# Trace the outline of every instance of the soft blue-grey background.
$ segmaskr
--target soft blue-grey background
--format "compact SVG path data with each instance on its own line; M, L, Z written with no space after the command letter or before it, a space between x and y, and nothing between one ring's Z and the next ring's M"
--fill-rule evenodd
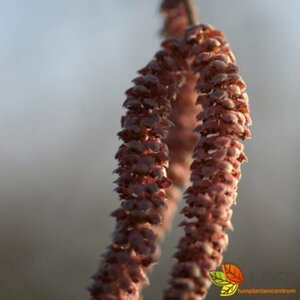
M136 70L145 65L159 47L161 19L158 13L159 1L119 0L53 0L49 1L1 0L0 5L0 178L0 299L19 300L89 299L84 289L90 283L89 278L96 270L99 257L109 242L114 220L107 215L119 204L114 189L112 171L116 166L114 155L119 144L116 134L119 129L124 90L129 87ZM239 193L238 205L234 209L234 232L230 234L230 245L224 259L241 265L247 278L244 287L292 287L300 289L299 229L300 223L300 122L299 118L300 32L300 1L296 0L203 0L198 2L201 8L201 19L223 30L229 39L237 58L250 95L253 123L253 140L246 145L250 163L245 165ZM175 229L167 238L163 247L163 258L151 277L151 286L145 291L146 299L159 299L171 264L171 255L181 232ZM219 289L214 286L208 299L215 299ZM276 280L276 272L282 272L284 276ZM248 297L235 295L235 299ZM286 297L273 296L282 299Z

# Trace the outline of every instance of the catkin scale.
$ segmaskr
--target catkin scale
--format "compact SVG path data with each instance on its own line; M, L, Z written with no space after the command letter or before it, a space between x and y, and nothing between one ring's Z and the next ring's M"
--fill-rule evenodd
M194 148L193 155L194 160L191 166L191 185L185 192L186 206L181 210L187 219L180 224L184 230L184 235L179 241L175 255L177 261L172 270L169 285L164 295L164 300L199 300L204 299L211 284L209 277L209 271L216 269L222 263L222 254L228 244L228 236L225 230L232 229L231 219L232 213L231 205L235 203L237 195L237 186L241 176L241 163L247 159L243 151L243 146L240 141L250 137L250 132L247 126L251 124L249 113L248 98L245 91L246 87L245 83L237 73L238 69L235 63L235 59L223 34L212 27L207 25L199 25L188 29L185 35L185 40L189 54L194 60L191 66L192 70L200 76L196 88L198 92L197 104L201 106L202 110L197 116L199 123L194 130L199 136Z

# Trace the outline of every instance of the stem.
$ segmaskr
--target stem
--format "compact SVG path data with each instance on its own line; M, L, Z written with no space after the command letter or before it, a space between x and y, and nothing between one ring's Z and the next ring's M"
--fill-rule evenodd
M193 0L184 0L183 3L184 3L187 14L189 21L189 25L197 25L199 22L198 14L196 5L195 4Z

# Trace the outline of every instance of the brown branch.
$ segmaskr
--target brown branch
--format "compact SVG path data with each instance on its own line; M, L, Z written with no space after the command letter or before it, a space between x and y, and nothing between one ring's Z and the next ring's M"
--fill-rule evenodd
M184 0L183 3L184 3L187 14L189 21L189 25L195 25L199 24L199 19L198 15L197 8L193 0Z

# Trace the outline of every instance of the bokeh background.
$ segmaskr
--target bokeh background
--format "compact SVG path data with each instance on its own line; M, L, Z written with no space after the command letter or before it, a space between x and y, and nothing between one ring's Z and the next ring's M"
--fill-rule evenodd
M116 135L119 130L124 94L137 70L147 63L160 45L159 31L162 21L158 13L159 1L117 0L51 0L1 0L0 5L0 170L0 299L19 300L89 299L85 289L91 282L89 278L96 270L99 257L109 243L114 221L108 214L119 205L114 189L112 171L116 166L114 155L120 143ZM300 23L299 19L300 1L264 0L203 0L197 2L201 8L201 20L222 29L230 40L250 95L253 123L253 139L245 145L250 162L243 167L243 177L240 185L238 205L234 209L234 232L230 234L230 244L224 260L240 265L246 277L245 287L300 288L299 230L300 224L300 118L300 81ZM163 256L151 277L151 286L145 290L146 299L160 299L172 261L171 256L181 231L175 227L163 245ZM220 288L213 287L207 300L216 299ZM262 296L251 297L236 295L232 298L262 299ZM278 299L298 298L294 297L274 296ZM175 224L179 222L182 217L176 217Z

